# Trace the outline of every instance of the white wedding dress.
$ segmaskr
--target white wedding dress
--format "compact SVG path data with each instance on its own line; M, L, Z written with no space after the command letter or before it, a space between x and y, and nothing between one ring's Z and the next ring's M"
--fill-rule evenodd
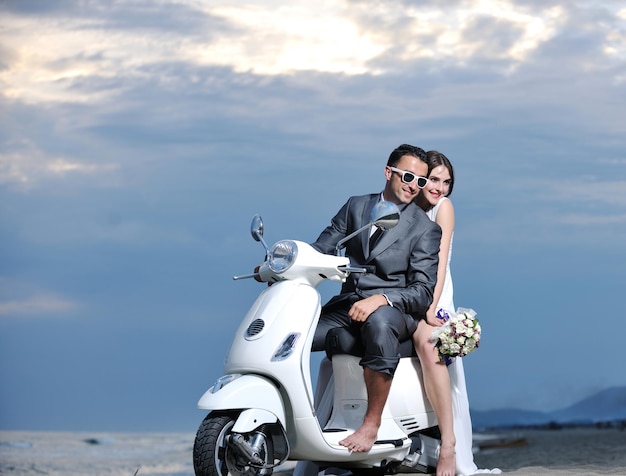
M474 462L473 452L472 425L469 407L469 401L466 386L464 370L462 358L452 358L452 362L448 367L451 386L454 432L456 440L455 450L456 454L456 471L458 476L466 476L479 473L501 474L500 469L486 470L479 470ZM446 268L446 273L442 293L437 304L437 310L442 309L452 317L456 312L453 297L453 284L450 269L454 233L451 239ZM427 211L428 217L434 222L439 208L443 200L449 200L443 196L434 207Z

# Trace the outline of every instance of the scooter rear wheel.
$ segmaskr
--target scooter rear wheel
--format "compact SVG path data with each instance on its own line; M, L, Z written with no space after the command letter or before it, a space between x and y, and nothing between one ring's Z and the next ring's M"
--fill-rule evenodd
M237 413L212 412L203 420L196 434L193 451L193 463L196 476L270 476L274 468L260 468L248 465L240 460L240 456L228 445L228 437L237 418ZM272 438L267 434L262 448L263 458L266 465L271 466L273 462L274 454Z

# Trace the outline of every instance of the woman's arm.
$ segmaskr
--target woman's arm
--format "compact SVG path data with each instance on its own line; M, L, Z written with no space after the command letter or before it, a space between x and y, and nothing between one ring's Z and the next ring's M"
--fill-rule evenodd
M426 322L432 326L441 326L444 322L436 317L437 308L443 289L450 250L451 243L455 225L455 217L452 203L449 199L443 201L440 205L435 218L435 222L441 227L442 234L439 255L439 261L437 275L437 281L434 289L433 300L432 304L426 313Z

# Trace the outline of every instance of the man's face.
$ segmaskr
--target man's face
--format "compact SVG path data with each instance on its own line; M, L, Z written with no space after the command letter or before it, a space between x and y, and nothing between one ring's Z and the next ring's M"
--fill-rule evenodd
M417 195L420 190L417 185L416 181L407 184L402 181L402 174L392 171L388 165L385 169L385 175L387 180L383 194L385 200L390 201L398 205L410 203ZM409 155L404 155L395 166L398 169L412 173L417 176L426 176L428 171L428 165L419 159Z

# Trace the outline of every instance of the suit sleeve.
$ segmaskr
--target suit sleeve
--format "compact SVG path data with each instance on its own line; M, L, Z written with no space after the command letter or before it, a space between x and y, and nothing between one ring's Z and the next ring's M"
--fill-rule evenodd
M349 199L331 220L331 224L325 228L317 239L312 245L316 249L322 253L327 254L334 254L337 243L343 238L348 235L348 229L350 218L349 212L351 199Z

